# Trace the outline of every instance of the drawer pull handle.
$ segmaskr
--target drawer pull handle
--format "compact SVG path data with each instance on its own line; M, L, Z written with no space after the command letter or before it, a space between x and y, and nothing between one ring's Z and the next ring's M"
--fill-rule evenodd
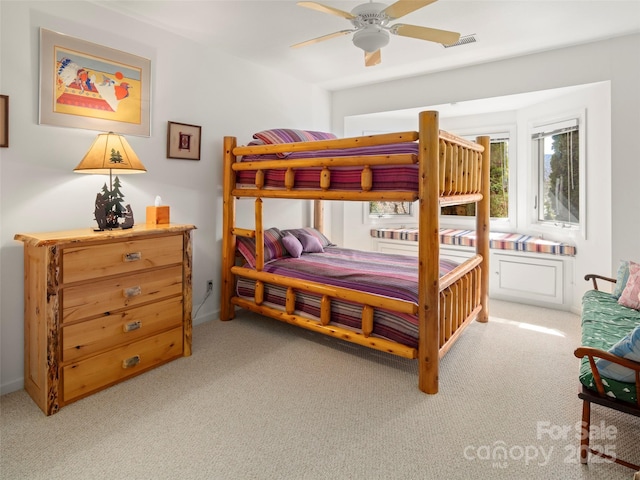
M140 329L142 326L141 321L135 321L123 325L123 331L125 332L129 332Z
M127 359L123 360L122 365L123 369L125 369L133 367L139 364L140 362L140 358L139 354L134 356Z
M123 290L123 293L125 297L129 298L140 295L142 291L140 286L134 286L136 287L127 288Z
M141 252L130 252L132 253L127 253L123 255L124 259L125 262L129 262L141 260L142 256Z

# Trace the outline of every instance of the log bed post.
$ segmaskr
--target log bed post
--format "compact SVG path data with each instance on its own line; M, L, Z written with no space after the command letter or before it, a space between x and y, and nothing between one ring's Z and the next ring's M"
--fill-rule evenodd
M438 111L420 112L419 121L419 224L418 309L418 329L419 333L418 350L419 387L422 392L435 395L438 391L439 349L439 217L440 210L439 201L439 132Z
M477 318L479 322L487 322L489 317L488 304L489 268L490 242L489 234L490 228L490 137L486 136L477 137L477 142L485 148L482 154L481 171L481 188L482 200L477 203L476 210L476 223L477 253L483 256L483 261L480 272L480 302L482 309Z
M224 321L234 318L234 308L231 302L234 290L234 281L231 269L235 263L236 237L234 233L235 223L235 198L230 194L235 186L235 172L231 167L235 160L233 150L236 146L236 137L224 137L223 146L224 144L223 191L223 214L222 253L221 298L220 319Z
M324 219L323 200L313 200L313 226L318 230L324 234Z
M256 254L255 262L255 269L261 272L264 268L265 259L264 258L264 237L263 214L263 203L262 198L259 197L255 199L254 205L255 207L254 213L255 217L255 256Z

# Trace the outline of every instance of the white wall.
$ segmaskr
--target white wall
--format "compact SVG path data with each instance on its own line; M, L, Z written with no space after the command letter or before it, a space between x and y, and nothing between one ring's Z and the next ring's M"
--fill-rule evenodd
M126 201L131 204L137 222L144 222L145 209L158 193L171 208L171 220L176 223L192 223L198 227L193 234L193 259L194 311L205 300L206 280L211 279L219 286L221 241L221 191L222 139L224 135L236 135L240 144L247 142L252 132L276 126L329 130L330 94L284 75L204 47L186 39L123 16L88 2L54 2L0 1L0 93L10 96L10 147L0 149L0 357L1 361L0 392L5 393L23 387L23 283L22 244L12 239L16 233L91 227L93 223L93 202L106 177L74 174L72 170L84 155L98 132L38 124L39 68L39 27L45 28L152 59L152 137L127 137L130 143L149 171L143 175L121 177ZM201 161L166 159L166 138L167 120L202 126ZM266 211L266 222L293 227L307 225L309 218L307 202L288 202L286 207ZM195 319L196 323L217 318L220 301L217 285ZM238 209L238 222L243 220L244 210Z
M592 83L611 81L611 151L612 165L609 185L605 185L605 191L611 191L610 209L606 215L611 218L610 242L612 251L598 252L606 258L608 269L602 274L615 274L619 259L640 259L640 198L637 194L640 171L640 144L637 140L640 122L640 35L631 35L598 42L428 75L419 76L334 92L332 99L332 116L333 132L340 134L346 116L450 103ZM333 209L334 225L341 225L340 212ZM608 182L608 178L601 178L601 182Z

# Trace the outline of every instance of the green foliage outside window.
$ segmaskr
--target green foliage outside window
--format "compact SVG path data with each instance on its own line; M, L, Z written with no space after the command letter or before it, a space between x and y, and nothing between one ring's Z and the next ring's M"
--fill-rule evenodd
M490 214L491 218L508 218L509 191L508 186L509 177L508 164L508 140L497 140L491 142L490 181ZM442 215L475 216L475 203L471 204L448 206L441 209Z
M545 155L541 163L543 189L542 196L543 200L539 215L539 220L575 224L579 224L580 217L579 206L579 133L576 129L570 131L544 137L539 141L544 143L544 148L539 149L542 153L552 151L551 155Z
M369 203L369 215L373 217L400 216L410 216L411 214L412 202L402 202L380 201L373 201Z

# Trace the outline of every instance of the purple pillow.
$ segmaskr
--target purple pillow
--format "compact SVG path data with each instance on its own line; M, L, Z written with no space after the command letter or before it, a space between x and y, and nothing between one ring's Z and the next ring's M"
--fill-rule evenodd
M326 132L312 131L293 129L281 128L275 128L273 129L265 130L258 132L253 135L253 138L261 140L266 144L273 144L294 143L320 140L335 139L336 137L334 134ZM285 158L292 152L276 153L279 158Z
M305 253L323 253L324 251L322 246L320 242L317 237L303 233L299 237L300 242Z
M306 133L310 135L316 140L327 140L336 139L337 137L333 133L317 131L311 131L307 130Z
M287 234L282 238L282 242L290 255L295 258L299 258L303 250L303 246L297 238L291 234Z
M264 260L265 264L272 260L288 256L288 253L282 242L282 233L276 228L271 228L264 231ZM237 236L237 249L242 255L251 267L255 268L256 259L255 246L256 243L254 238Z
M318 230L312 227L306 227L302 228L283 230L283 234L291 233L299 239L302 234L306 234L317 238L323 248L329 246L333 246L332 242L323 234Z

